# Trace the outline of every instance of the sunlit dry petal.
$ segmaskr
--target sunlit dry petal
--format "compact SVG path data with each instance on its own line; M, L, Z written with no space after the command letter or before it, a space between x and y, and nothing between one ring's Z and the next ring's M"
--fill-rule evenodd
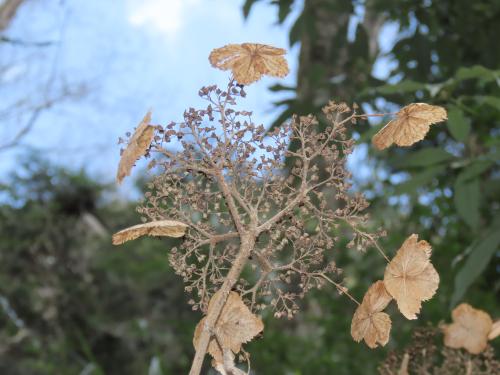
M492 325L492 319L486 312L474 308L468 304L462 303L453 310L452 315L453 324L444 326L443 330L444 334L444 344L449 347L454 348L464 348L472 354L478 354L486 348L488 339L488 335L491 331Z
M288 65L283 55L287 52L283 49L261 44L247 43L241 44L230 44L220 48L214 49L209 56L209 60L212 66L222 70L226 70L231 69L234 77L238 83L248 85L260 79L263 74L278 77L283 77L287 75L289 71Z
M423 103L414 103L402 108L397 114L395 119L391 121L386 125L373 137L372 142L377 149L382 150L390 146L394 143L399 146L410 146L423 139L430 129L430 125L446 120L447 116L446 110L442 107L430 105Z
M383 281L376 281L368 290L363 299L362 303L358 307L353 317L351 325L351 335L357 343L363 339L370 348L375 348L379 345L384 346L388 343L391 326L391 320L388 314L382 312L391 300L392 298L386 291Z
M114 245L118 245L145 235L152 236L178 237L182 237L185 233L188 226L182 222L169 220L161 220L133 226L120 231L114 234L112 238L112 242Z
M153 139L154 135L154 127L150 126L151 120L151 111L149 111L138 126L135 131L127 146L123 152L120 160L116 178L117 182L120 184L125 177L129 175L136 161L145 154Z
M210 340L208 350L217 365L223 363L223 350L229 349L236 354L240 352L242 344L250 341L265 328L261 319L252 313L244 303L238 293L234 292L230 292L214 329L214 338ZM205 317L197 325L193 339L193 344L196 348L198 341L202 331ZM209 303L209 312L211 308L211 303ZM217 294L212 297L212 302Z
M500 320L498 320L494 322L490 331L488 335L488 339L491 340L495 339L496 337L500 336Z
M421 308L421 302L428 300L435 294L439 284L439 276L430 261L431 247L426 241L418 241L418 235L413 234L405 241L395 256L385 270L384 281L386 289L396 301L399 309L404 316L408 319L417 319L417 314Z

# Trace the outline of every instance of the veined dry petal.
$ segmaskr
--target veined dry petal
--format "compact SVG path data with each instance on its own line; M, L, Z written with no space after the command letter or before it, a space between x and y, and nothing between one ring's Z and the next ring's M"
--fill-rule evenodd
M155 221L136 225L122 230L114 234L112 238L112 242L114 245L118 245L145 235L152 236L161 236L178 238L184 235L188 226L184 223L178 221L168 220L163 220L159 221Z
M264 74L276 77L283 77L287 75L289 71L287 62L283 55L286 53L286 50L263 44L249 43L231 44L215 49L210 53L209 60L212 66L222 70L226 70L231 69L234 77L238 83L248 85L260 79Z
M388 343L391 326L391 320L388 314L382 312L392 299L386 290L383 281L378 281L372 285L366 293L361 304L359 305L354 314L351 325L351 335L357 343L364 339L367 345L371 348L375 348L379 345L384 346Z
M150 125L151 121L151 111L148 112L136 129L127 146L123 151L119 164L116 179L119 185L125 177L129 175L135 163L140 157L144 155L151 144L154 136L154 127Z
M394 143L399 146L410 146L423 139L428 132L431 125L443 121L447 119L447 112L443 107L431 105L424 103L413 103L403 108L396 114L396 118L392 120L387 124L373 137L372 142L377 149L382 150L390 146Z
M214 329L214 336L209 343L208 351L212 356L216 364L223 364L223 353L226 348L236 354L240 352L242 344L250 341L264 329L263 321L257 316L252 313L244 303L239 294L235 292L230 292ZM195 349L202 331L205 317L197 325L193 339L193 344ZM208 311L210 311L212 306L212 302L217 295L217 292L212 298L209 304Z
M418 241L418 235L412 234L403 244L395 256L386 268L384 276L384 283L387 290L396 301L400 312L408 319L416 319L421 307L421 302L428 300L434 296L439 284L439 275L433 266L430 261L431 247L429 243L425 241Z
M481 310L474 308L468 304L462 303L452 311L452 317L453 323L449 325L444 326L443 330L444 334L444 344L449 347L454 348L464 348L472 354L478 354L486 348L488 340L488 335L491 331L493 323L489 314Z

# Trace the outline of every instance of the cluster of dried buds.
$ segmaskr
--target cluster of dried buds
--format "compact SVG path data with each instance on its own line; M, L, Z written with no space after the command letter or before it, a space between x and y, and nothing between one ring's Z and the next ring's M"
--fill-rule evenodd
M439 277L430 263L430 245L413 235L406 241L388 266L384 278L369 289L360 305L339 280L340 270L334 262L334 254L340 240L349 237L350 244L362 251L373 245L390 262L376 241L384 231L366 232L368 217L364 212L368 205L362 194L350 194L350 174L346 169L346 158L353 151L354 141L348 137L347 126L369 115L360 114L343 103L330 102L319 116L294 116L291 121L270 132L252 121L252 113L238 108L236 101L246 95L243 86L259 79L262 75L283 76L289 73L283 50L265 45L245 43L241 45L230 45L213 51L209 60L216 68L232 70L233 76L224 90L214 86L203 87L198 94L208 103L202 109L186 109L183 120L163 126L151 124L151 114L147 114L134 133L122 155L117 176L118 183L129 174L137 159L144 156L153 158L148 167L158 172L150 183L139 211L147 223L134 226L116 234L112 242L118 244L143 235L183 237L182 243L168 252L171 266L184 280L193 310L201 310L205 315L196 329L194 342L196 351L191 374L198 374L206 351L214 358L214 366L222 373L239 373L233 361L241 346L263 330L263 324L255 314L268 307L274 311L274 316L292 318L300 308L298 302L309 291L329 283L358 304L352 325L352 336L357 341L364 339L370 347L387 344L391 319L382 311L393 297L406 318L415 319L422 301L430 299L437 289ZM443 108L417 103L404 108L373 138L376 148L385 148L392 144L409 145L423 138L431 125L446 118Z

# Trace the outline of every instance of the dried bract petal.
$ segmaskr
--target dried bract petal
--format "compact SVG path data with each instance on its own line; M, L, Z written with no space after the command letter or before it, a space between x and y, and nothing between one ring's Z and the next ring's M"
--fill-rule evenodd
M488 339L491 340L495 339L496 337L500 336L500 320L498 320L494 322L490 331L488 335Z
M251 43L245 43L241 44L230 44L223 47L215 49L210 53L209 60L212 66L222 70L226 70L231 69L234 77L238 83L248 85L260 79L263 74L278 77L283 77L287 75L289 70L286 60L283 56L286 52L284 49L273 47L268 45Z
M395 119L391 121L386 125L373 137L372 142L377 149L382 150L390 146L394 143L399 146L410 146L423 139L430 129L430 125L443 121L447 119L447 115L446 111L443 107L430 105L423 103L414 103L402 108L397 114Z
M240 352L242 344L250 341L263 330L264 326L262 320L251 312L242 300L238 293L234 292L230 292L214 329L214 337L209 343L208 351L214 359L216 365L223 363L223 351L228 349L236 354ZM202 331L205 317L197 325L193 339L193 344L196 348L198 341ZM217 295L216 293L212 298L212 302ZM208 308L211 309L211 302Z
M351 325L351 334L354 340L358 342L364 339L367 345L371 348L375 348L379 345L384 346L388 343L391 326L391 320L388 314L381 312L393 298L386 291L383 281L376 281L368 290L363 299L362 303L358 307L353 317Z
M118 245L145 235L154 236L161 236L178 238L184 235L188 226L182 222L169 220L162 220L160 221L155 221L133 226L120 231L114 234L112 238L112 242L114 245Z
M453 310L452 315L453 324L444 326L443 330L444 334L444 344L449 347L454 348L464 348L472 354L478 354L486 348L489 334L492 327L492 319L486 312L474 308L468 304L462 303Z
M408 319L417 319L417 314L421 308L421 302L428 300L434 295L438 287L439 281L439 276L432 264L430 263L431 247L427 241L418 241L418 235L412 234L403 244L395 256L385 270L384 281L387 290L397 302L398 307L402 314Z
M145 154L153 139L154 135L154 127L150 126L151 118L151 111L149 111L138 126L135 131L127 146L123 152L120 160L116 178L118 184L120 184L125 177L129 175L136 161Z

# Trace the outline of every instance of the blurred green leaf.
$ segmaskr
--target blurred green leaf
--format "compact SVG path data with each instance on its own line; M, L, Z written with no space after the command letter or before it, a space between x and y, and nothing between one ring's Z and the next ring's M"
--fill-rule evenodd
M483 272L500 243L500 232L497 228L493 228L488 231L485 237L475 243L472 250L465 263L456 276L455 279L454 291L451 300L451 305L454 306L460 301L469 287L479 275Z
M419 173L413 174L409 180L403 183L396 185L394 192L396 195L417 193L417 189L428 184L436 177L444 171L447 167L442 165L427 168L423 171Z
M290 47L294 46L296 43L300 41L301 35L303 35L305 22L304 20L306 17L306 13L302 12L300 15L295 21L290 30L289 35L289 43Z
M398 160L394 160L391 164L395 167L401 168L414 167L420 167L429 166L449 161L455 158L453 155L440 148L427 148L410 153Z
M245 1L242 8L243 9L243 13L245 20L249 16L251 9L256 2L261 1L259 0L245 0Z
M494 164L493 162L488 160L489 161L487 161L478 160L473 162L462 170L459 179L463 182L467 182L472 179L475 178L490 168Z
M279 0L278 2L277 0L278 6L278 21L280 24L284 22L288 15L290 14L292 5L294 0Z
M389 95L393 94L402 93L414 92L420 90L427 89L427 85L423 83L417 82L410 80L405 80L400 83L391 85L386 85L378 87L377 90L380 94L385 95Z
M273 92L285 91L289 91L294 92L296 89L296 87L292 86L287 86L280 84L276 84L269 87L269 90Z
M494 108L499 111L500 111L500 99L499 97L489 96L480 96L478 97L480 101Z
M448 118L447 125L450 132L455 139L461 142L465 142L470 132L471 125L469 119L466 118L462 110L456 106L452 106L448 108Z
M476 229L478 227L480 220L480 188L479 179L467 180L464 177L467 171L463 171L458 177L455 182L454 189L454 204L458 214L472 229Z
M471 67L465 67L459 68L454 78L456 80L465 80L469 79L478 78L485 80L494 80L496 77L496 72L492 70L488 69L483 66L479 65L475 65Z

